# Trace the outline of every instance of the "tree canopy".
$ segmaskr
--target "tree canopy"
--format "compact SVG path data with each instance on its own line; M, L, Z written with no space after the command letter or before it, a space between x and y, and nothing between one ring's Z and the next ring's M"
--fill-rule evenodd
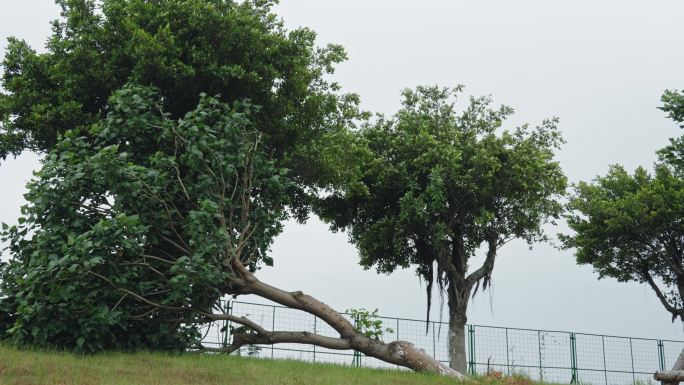
M427 283L428 315L433 281L447 293L453 335L463 336L467 303L481 283L484 289L489 284L498 248L516 237L530 243L545 239L542 227L549 219L560 216L562 206L557 200L565 191L566 179L553 153L563 141L552 118L534 129L526 125L510 131L500 129L504 120L513 112L510 107L490 108L490 97L473 98L462 112L456 111L455 98L462 88L419 87L403 92L403 107L390 119L383 118L361 130L360 134L367 143L373 155L364 168L363 182L367 190L332 194L320 202L320 211L336 230L347 229L351 241L357 246L363 267L376 267L379 272L390 273L396 269L416 265L418 274ZM452 366L462 372L465 368L464 341L451 340ZM483 266L471 269L470 260L484 244L486 256Z
M4 234L14 258L1 268L0 306L10 317L0 331L17 344L52 346L79 350L184 348L193 342L195 327L159 321L165 318L179 318L172 309L154 308L135 296L154 298L159 304L172 308L188 308L188 318L211 311L220 297L231 290L226 285L232 271L224 265L233 255L253 270L262 262L270 263L266 251L281 228L288 181L265 155L252 115L255 107L240 102L230 107L209 96L200 99L199 105L180 120L172 120L161 108L161 95L151 89L130 86L112 96L108 118L91 127L88 140L77 131L68 131L46 158L43 166L29 185L20 225L7 228ZM155 151L141 151L141 142Z
M353 150L344 144L352 140L346 129L358 112L356 95L339 93L339 86L327 77L346 56L343 48L337 45L316 48L314 31L304 28L288 31L270 9L277 1L189 0L152 1L142 0L56 0L62 9L61 19L55 21L44 53L38 53L21 40L10 38L3 64L2 86L6 92L0 94L0 159L24 150L47 151L56 143L59 134L78 129L87 136L89 126L102 120L111 110L107 102L111 94L128 83L157 87L165 113L177 120L196 107L201 92L225 102L244 100L261 107L254 115L258 129L263 134L263 147L280 166L292 169L300 187L326 188L345 178L344 165L353 168Z
M684 128L684 91L677 92L677 91L666 90L661 99L664 105L659 108L666 112L668 117L671 119L682 128ZM670 144L659 151L660 158L665 161L678 167L679 169L684 170L684 137L680 136L680 137L670 139Z
M684 140L680 137L670 139L670 144L659 151L660 160L655 163L653 173L640 166L631 174L620 165L612 165L607 175L597 177L592 181L577 184L567 206L566 220L574 234L561 235L562 246L567 249L574 248L578 264L591 264L601 277L612 277L621 282L633 281L649 284L664 307L672 316L673 321L678 317L684 321L684 266L683 262L684 244ZM667 90L662 97L664 104L661 108L679 125L684 121L684 94Z
M612 277L622 282L633 281L647 284L654 290L664 307L672 314L673 320L684 315L682 300L684 293L684 265L681 260L684 246L684 181L681 174L666 164L658 164L652 174L639 166L632 175L619 165L612 166L606 176L598 177L589 183L583 181L577 185L568 205L567 223L576 234L561 236L564 248L574 248L578 264L591 264L601 277Z

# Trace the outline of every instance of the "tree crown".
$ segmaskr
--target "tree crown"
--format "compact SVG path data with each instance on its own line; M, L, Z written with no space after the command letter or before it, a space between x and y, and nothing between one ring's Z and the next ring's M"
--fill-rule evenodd
M110 101L111 110L105 120L91 127L88 139L71 130L57 143L30 184L19 226L5 227L3 235L14 258L0 268L0 306L10 318L0 322L0 332L18 344L50 345L88 351L104 349L183 348L197 336L191 320L211 311L223 295L236 292L235 263L255 271L261 263L273 263L267 253L272 240L281 230L290 181L285 170L276 167L259 144L260 135L255 127L254 106L235 102L231 107L214 98L203 96L196 108L177 121L164 112L158 91L145 87L128 86L114 94ZM154 151L144 152L138 142L147 142ZM178 319L170 323L164 319Z
M555 199L564 193L566 181L559 165L554 159L554 151L562 142L555 119L547 120L539 127L522 126L512 131L501 130L502 123L513 111L510 107L490 108L491 101L489 97L471 98L468 106L461 113L456 110L455 97L462 88L420 87L403 93L403 107L390 119L382 118L362 130L361 134L373 153L373 158L366 165L363 180L367 190L327 197L321 204L322 216L330 221L334 229L346 229L361 255L361 264L366 267L375 266L381 272L390 272L399 267L418 264L418 272L430 284L433 280L433 263L438 262L437 278L440 283L463 281L468 267L468 260L483 243L494 243L495 249L512 238L521 238L529 242L545 239L541 227L548 219L560 216L562 207ZM492 268L488 267L471 277L470 287L484 278L487 283Z
M57 0L62 8L61 18L53 23L53 32L48 40L45 53L38 53L21 40L10 38L3 64L2 86L7 92L0 94L0 159L24 150L47 151L56 143L59 134L79 128L86 134L89 126L102 120L111 110L107 103L111 93L129 83L157 87L164 110L174 119L181 118L196 107L200 93L215 95L223 102L246 100L261 107L254 115L259 131L263 133L263 147L282 166L293 170L301 187L328 188L344 179L353 167L352 137L346 130L359 115L357 95L340 93L336 83L327 80L335 65L347 58L344 49L338 45L316 48L314 31L304 28L288 31L270 9L276 1L189 0L151 1L145 0Z

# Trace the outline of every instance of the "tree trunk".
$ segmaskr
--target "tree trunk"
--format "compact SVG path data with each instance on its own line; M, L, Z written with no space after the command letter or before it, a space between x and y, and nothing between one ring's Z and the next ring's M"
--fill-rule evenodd
M465 313L465 310L461 311L457 310L453 312L450 311L449 328L449 348L450 367L455 370L461 373L467 373L466 343L465 328L467 320Z
M423 350L406 341L398 341L387 343L366 336L358 332L346 318L323 302L301 292L288 292L259 281L253 274L241 266L235 266L241 276L241 284L239 290L242 294L254 294L293 309L298 309L316 316L328 324L340 334L340 338L328 337L307 332L293 332L267 331L246 318L229 315L213 315L212 319L230 319L246 326L255 332L235 334L232 345L222 350L230 352L236 350L241 346L251 344L301 343L312 344L329 348L343 350L353 349L372 357L417 371L431 372L459 379L466 379L462 373L449 367L430 356Z
M654 373L654 379L661 381L664 384L677 384L680 382L684 381L684 371L678 370L679 371L659 372Z
M671 371L667 372L655 372L654 378L661 381L663 385L674 385L679 384L680 381L684 381L684 349L683 349L673 367Z
M683 349L675 363L672 369L672 371L684 371L684 349Z

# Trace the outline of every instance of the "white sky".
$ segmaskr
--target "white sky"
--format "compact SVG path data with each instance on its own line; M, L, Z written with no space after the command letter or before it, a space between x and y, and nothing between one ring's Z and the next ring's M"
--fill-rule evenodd
M558 115L567 143L557 157L572 183L605 173L610 163L620 163L631 169L655 161L654 151L666 144L668 138L683 133L656 108L664 88L684 88L684 2L679 0L615 1L484 0L480 1L438 0L285 0L276 9L290 27L307 26L318 32L321 45L330 42L345 45L351 59L339 67L335 78L347 90L361 94L364 109L392 114L399 106L399 90L421 84L466 85L466 94L492 94L496 102L511 105L517 111L509 127L526 122L537 124L544 118ZM680 323L674 325L650 289L643 285L619 283L609 279L599 281L590 267L577 267L571 252L561 252L548 245L538 245L531 251L523 244L511 243L501 250L493 275L493 290L477 296L469 309L469 322L477 324L575 331L684 340ZM411 269L384 276L357 266L357 253L344 234L332 234L314 218L305 226L289 223L273 247L275 267L261 270L260 279L285 289L306 291L336 308L378 308L381 315L423 319L425 311L424 288ZM41 50L50 30L49 21L58 16L58 8L49 0L1 0L0 7L0 56L10 35L25 39L34 47ZM36 157L28 154L0 165L0 221L15 223L23 200L24 185L38 165ZM564 229L549 228L551 235ZM436 305L432 317L440 315Z

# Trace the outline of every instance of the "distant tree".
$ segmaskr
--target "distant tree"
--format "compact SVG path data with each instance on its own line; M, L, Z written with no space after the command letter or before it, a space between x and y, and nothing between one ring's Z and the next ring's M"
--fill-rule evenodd
M48 39L45 53L38 53L21 40L10 37L2 65L4 72L0 84L5 91L0 94L0 161L10 154L18 154L24 150L44 152L52 148L60 133L78 129L87 136L89 127L103 119L112 109L106 102L113 92L128 83L155 86L161 94L164 110L174 119L180 118L197 106L200 92L219 97L224 103L247 99L262 108L254 115L259 131L263 133L263 147L279 166L292 170L299 193L300 206L305 203L305 188L327 188L345 176L343 165L353 166L354 152L344 145L352 138L346 129L357 112L357 95L339 93L339 86L326 76L333 72L336 64L346 59L344 49L338 45L316 48L314 31L304 28L288 31L270 9L278 1L264 0L181 0L159 1L137 0L55 0L62 8L61 18L53 23L52 36Z
M377 123L364 128L361 132L374 157L365 165L363 179L365 189L331 194L320 202L319 212L337 230L347 230L351 241L358 247L363 267L375 266L379 272L387 273L417 264L417 273L427 284L428 320L433 282L447 295L449 313L449 341L450 367L462 372L466 370L464 329L468 302L481 285L484 290L489 284L499 248L516 237L531 243L545 239L542 229L543 224L560 215L563 206L555 200L565 193L566 179L553 154L562 141L554 120L548 120L534 130L525 125L512 131L499 130L503 122L513 111L505 105L495 110L489 108L490 98L472 98L464 112L456 112L454 98L462 88L419 87L403 92L403 107L390 119L381 118ZM485 254L484 264L474 269L470 269L470 261L479 251Z
M85 351L163 347L198 343L195 325L226 319L244 326L234 333L230 346L216 350L230 353L245 345L288 343L312 344L332 349L352 349L393 364L458 377L462 376L407 342L397 341L387 344L354 327L345 317L320 301L302 292L288 292L259 281L254 274L261 264L271 264L268 250L275 236L280 233L290 200L289 187L293 182L288 171L277 166L260 144L262 134L258 132L258 108L242 101L227 105L212 97L202 97L197 107L178 120L163 111L164 98L148 87L127 86L110 98L108 118L90 127L88 138L68 130L45 159L44 165L30 185L21 223L3 231L14 258L0 269L0 310L10 315L0 326L0 334L17 344L50 345ZM270 331L250 319L220 312L219 301L223 295L252 294L317 316L340 334L337 338L301 331ZM169 333L145 335L139 333L157 328Z
M684 141L681 137L670 140L670 145L659 151L660 159L654 166L652 174L642 167L637 168L632 175L619 165L613 165L606 176L597 177L591 182L581 182L576 185L567 206L566 221L575 234L561 236L563 248L574 249L578 264L591 264L601 277L612 277L621 282L635 281L648 284L654 291L663 306L671 314L673 322L677 317L684 321L684 201ZM664 104L661 108L680 126L684 120L684 94L666 90L662 98Z
M679 125L679 127L684 128L684 90L679 92L675 91L666 90L661 99L663 106L659 108L667 113L669 118ZM679 168L679 169L684 170L684 136L670 139L670 144L659 151L661 159Z
M574 249L578 264L591 264L601 277L612 277L621 282L634 281L647 284L652 288L664 307L672 316L673 321L684 316L684 266L683 262L684 244L684 182L681 172L664 163L658 163L653 174L640 167L631 175L620 165L613 165L606 176L598 177L589 183L579 182L568 204L567 222L574 235L561 235L562 245L568 249Z

